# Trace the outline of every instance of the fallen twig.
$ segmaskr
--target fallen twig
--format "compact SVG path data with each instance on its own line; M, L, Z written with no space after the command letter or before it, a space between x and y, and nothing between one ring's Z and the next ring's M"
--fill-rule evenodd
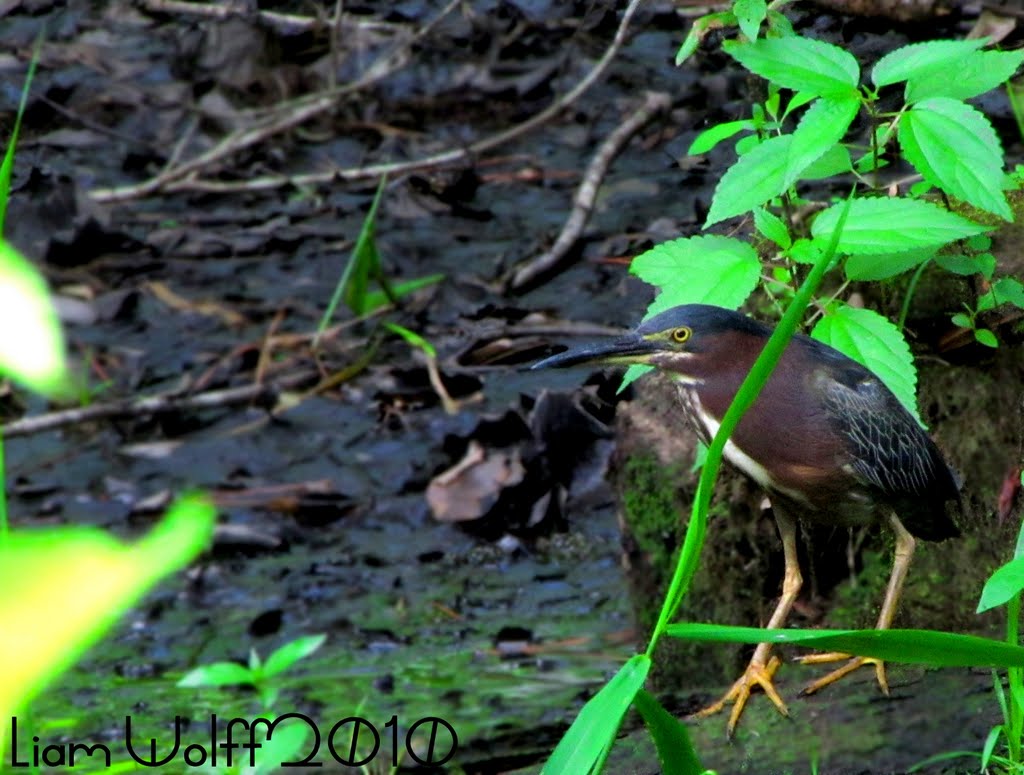
M245 18L251 13L262 23L275 29L282 34L292 34L326 28L330 22L320 18L255 9L252 13L240 5L218 5L180 0L141 0L141 7L148 12L172 14L185 14L223 20L238 17ZM370 20L354 15L345 15L342 19L343 25L364 31L391 32L401 26L393 23Z
M600 185L604 178L612 161L633 135L654 117L669 108L671 104L670 96L661 92L649 92L641 106L612 132L600 146L592 158L575 194L572 210L559 235L550 249L514 271L506 287L506 291L515 292L523 290L543 275L552 271L562 264L581 235L594 206Z
M95 201L103 203L121 201L147 195L160 190L181 190L181 186L175 187L171 185L215 164L233 154L290 129L332 109L343 95L365 89L392 74L404 64L405 56L414 44L432 30L435 25L457 6L460 0L451 0L437 16L407 39L380 56L357 81L280 105L271 114L254 125L231 132L212 148L192 159L164 170L152 178L137 184L105 189L93 189L88 195Z
M119 201L163 190L168 192L193 191L221 194L272 189L287 186L304 187L340 181L344 182L392 177L420 169L444 166L466 161L516 138L545 123L576 101L601 76L624 42L628 26L641 0L631 0L623 15L612 43L595 65L576 86L535 115L517 125L465 147L456 148L413 161L382 163L358 168L338 169L299 175L273 175L242 181L220 181L196 179L190 176L233 152L280 131L270 126L259 137L253 129L232 133L214 148L173 171L169 170L148 181L134 185L111 189L101 189L90 192L92 199L102 202ZM363 88L376 67L372 67L371 72L360 81L320 97L333 105L339 94ZM323 107L303 113L303 120L323 111ZM448 12L457 0L453 0L442 12L439 18ZM241 139L245 139L245 145L238 145Z
M56 411L24 418L9 423L0 428L0 437L8 438L27 435L97 420L119 417L136 417L178 411L191 411L225 406L252 401L271 402L281 391L294 388L317 379L317 371L305 371L291 374L260 384L251 384L243 386L188 395L178 394L167 394L94 404L88 406Z

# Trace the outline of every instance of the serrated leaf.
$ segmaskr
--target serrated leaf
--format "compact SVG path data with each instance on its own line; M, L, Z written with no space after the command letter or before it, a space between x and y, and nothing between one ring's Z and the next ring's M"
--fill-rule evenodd
M795 241L792 246L786 253L789 258L795 262L805 264L814 264L821 255L823 248L819 243L805 238L800 238Z
M687 150L687 155L700 155L708 152L722 141L729 138L742 131L753 131L756 127L754 122L750 119L722 123L703 131L697 135Z
M872 71L872 82L879 87L899 82L924 73L936 67L943 68L955 65L957 61L985 45L989 41L984 38L971 40L938 40L904 46L884 56L877 62Z
M647 317L679 304L704 303L735 309L743 303L756 286L760 276L761 266L756 251L747 243L737 239L713 235L677 239L662 243L636 257L631 264L630 272L646 282L657 286L662 290L648 308Z
M727 40L723 45L724 50L748 70L782 87L797 91L807 92L819 96L855 93L859 78L859 66L852 54L837 46L813 39L795 36L780 38L763 38L750 43L739 43Z
M848 148L844 144L838 143L830 148L820 157L805 168L799 177L805 181L812 181L831 177L835 175L850 172L852 168L851 160Z
M992 292L994 295L998 304L1007 303L1011 303L1020 308L1024 308L1024 285L1019 281L1013 278L1002 278L993 284Z
M860 108L860 100L854 93L819 98L808 109L801 118L795 131L788 155L785 182L787 188L800 178L807 167L819 159L842 139Z
M952 273L965 276L984 272L984 267L978 260L981 256L972 256L959 253L952 253L950 254L940 254L935 256L936 264L941 268Z
M846 277L850 280L872 281L885 279L899 275L919 265L935 255L935 248L931 247L898 253L870 254L858 254L850 255L846 260L844 267Z
M899 122L899 140L903 154L927 181L956 197L1010 221L1014 218L1002 189L1002 148L993 127L981 112L962 102L942 96L922 101L906 112Z
M771 138L757 145L742 156L723 174L716 187L704 228L731 217L745 213L779 195L787 189L785 177L793 135L785 135Z
M983 226L929 202L892 197L857 198L851 202L849 216L840 236L838 251L842 253L892 253L928 247L936 247L961 239L988 231L989 227ZM813 222L811 229L813 237L825 242L832 239L843 205L839 204L822 211Z
M757 207L753 212L755 227L759 233L783 249L787 249L793 244L786 225L779 217L762 207Z
M810 335L817 340L829 345L866 367L881 379L908 411L923 426L917 411L916 400L916 388L917 376L909 346L899 329L886 318L871 310L842 305L824 316L815 326Z
M1000 86L1014 74L1024 60L1024 51L973 51L949 66L930 69L908 80L905 91L905 100L909 104L933 97L945 97L961 100L970 99Z
M1024 667L1024 648L988 638L927 630L813 630L787 629L777 630L687 622L669 625L666 629L668 636L702 641L752 643L766 642L796 644L829 651L839 651L874 657L888 662L925 664L937 666Z
M741 32L750 40L755 40L758 36L760 25L767 15L767 9L765 0L736 0L733 6L733 11L736 15Z

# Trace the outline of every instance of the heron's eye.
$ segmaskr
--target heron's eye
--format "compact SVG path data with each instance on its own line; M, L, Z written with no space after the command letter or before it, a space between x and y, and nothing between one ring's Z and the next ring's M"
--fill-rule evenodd
M673 329L671 333L671 338L674 342L682 344L689 340L692 334L692 330L686 326Z

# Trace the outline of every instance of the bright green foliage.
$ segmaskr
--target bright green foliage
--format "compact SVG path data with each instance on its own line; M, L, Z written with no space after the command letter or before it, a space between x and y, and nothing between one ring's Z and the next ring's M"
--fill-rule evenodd
M743 131L754 131L758 126L753 120L739 120L719 124L700 133L693 141L687 151L687 155L700 155L708 152L721 142Z
M916 402L916 372L913 367L913 358L908 345L897 327L884 317L873 311L843 305L821 319L810 333L812 337L829 345L865 366L877 375L889 388L911 414L920 422Z
M749 43L730 41L723 43L724 50L750 71L781 87L818 96L848 96L855 94L859 81L860 69L854 56L840 47L820 41L798 37L782 38L765 38Z
M905 92L905 98L908 104L935 97L945 97L957 100L966 100L984 93L1006 82L1015 72L1024 60L1024 50L1011 52L989 51L974 51L961 58L947 62L944 66L931 69L908 80Z
M300 637L285 644L276 650L263 662L254 649L250 651L249 666L243 666L234 662L218 662L201 666L190 671L178 681L177 686L184 688L237 686L254 686L259 693L263 710L271 710L278 696L280 688L274 679L299 661L309 656L321 647L327 638L325 634Z
M935 247L926 247L911 250L891 253L862 253L850 255L844 263L844 271L848 280L881 280L896 276L913 268L935 256Z
M640 714L656 746L660 766L659 771L665 775L688 775L704 771L690 741L686 726L667 711L655 697L641 688L634 699L633 705Z
M987 638L928 630L858 630L788 629L770 630L758 628L697 623L669 624L666 635L704 641L751 643L765 642L801 645L821 650L847 652L897 663L911 663L945 667L981 666L998 667L1024 667L1024 648Z
M887 253L939 246L987 231L988 227L982 226L929 202L891 197L859 198L853 202L849 221L842 233L839 248L840 253ZM812 225L812 235L819 239L829 239L835 230L840 206L836 205L820 213Z
M651 666L650 658L642 653L633 656L603 688L587 702L542 769L542 775L579 775L598 771L608 752L625 713L644 683Z
M1003 190L1002 149L995 131L981 112L967 104L947 97L936 97L919 102L904 114L899 124L899 142L905 156L921 173L927 181L957 197L1009 221L1013 218Z
M767 18L767 6L765 0L735 0L733 11L736 16L739 28L748 39L753 40L757 38L761 22Z
M0 607L0 664L18 667L0 672L0 713L6 719L20 710L42 688L67 668L152 586L164 576L183 567L208 545L217 513L210 502L195 496L180 499L147 537L129 546L93 528L69 527L11 533L0 550L0 589L5 590Z
M705 224L705 228L725 219L744 213L783 193L787 188L787 174L789 167L789 157L793 142L793 135L770 137L739 157L737 162L728 169L717 184L710 209Z
M53 397L70 396L73 392L72 381L67 368L63 335L56 311L43 278L28 261L6 242L0 239L0 374L6 374L32 390Z
M761 266L756 251L747 243L737 239L720 236L698 236L675 239L658 245L633 259L630 271L641 279L662 289L648 309L647 318L679 304L704 303L735 309L744 302L757 285Z
M785 174L785 188L792 186L810 165L839 143L857 114L860 107L860 101L856 94L840 94L815 100L801 118L792 136L793 140L789 153Z
M996 607L1006 604L1014 597L1024 592L1024 556L1017 556L993 572L984 587L977 608L977 613L982 613Z
M916 78L923 77L937 69L947 69L951 63L957 62L987 44L987 38L969 40L938 40L904 46L884 56L877 62L872 71L872 81L877 88Z
M783 220L763 207L758 207L753 210L755 227L760 234L782 248L787 249L792 246L792 240L787 227Z

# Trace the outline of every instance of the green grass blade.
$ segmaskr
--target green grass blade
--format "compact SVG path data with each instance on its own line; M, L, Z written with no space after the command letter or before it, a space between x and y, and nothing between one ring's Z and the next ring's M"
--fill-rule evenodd
M830 651L839 651L896 662L948 667L1024 667L1024 648L999 641L975 636L927 630L896 629L892 630L820 630L786 629L767 630L758 628L697 623L680 623L667 626L667 635L692 640L719 642L758 643L765 642L794 644Z
M633 656L619 671L582 709L573 724L563 737L542 770L542 775L579 775L592 772L610 748L622 719L646 679L651 663L648 657L639 654Z
M356 315L362 315L366 308L366 298L368 279L378 271L379 259L375 244L376 216L386 183L386 176L381 179L370 207L363 221L362 228L341 276L337 283L331 299L320 321L314 341L314 348L318 343L319 337L328 326L333 318L338 306L343 299Z
M15 150L20 129L22 119L26 106L29 92L39 58L43 39L43 32L40 33L36 40L29 66L23 85L18 109L16 115L13 129L10 136L2 163L0 163L0 235L4 230L7 203L8 202Z
M633 705L642 717L656 745L661 771L665 775L700 775L704 770L692 745L685 725L667 711L655 697L641 688L633 701Z

